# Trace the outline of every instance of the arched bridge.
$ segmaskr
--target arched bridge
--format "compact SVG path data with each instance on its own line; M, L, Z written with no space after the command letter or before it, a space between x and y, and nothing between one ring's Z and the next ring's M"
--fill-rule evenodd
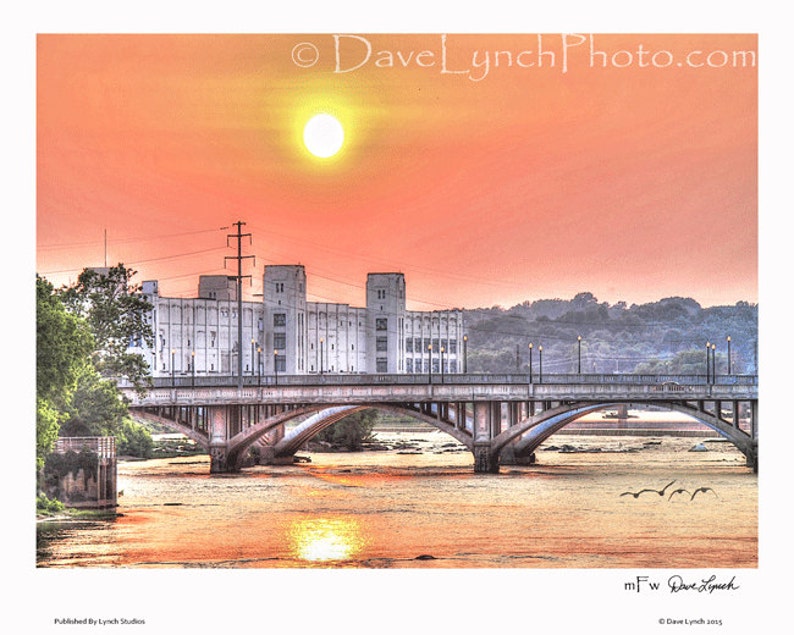
M327 375L249 378L243 383L237 377L159 379L143 394L124 384L120 385L132 412L181 431L210 452L212 473L240 471L245 456L253 449L261 463L292 462L295 453L310 438L346 416L368 407L406 414L435 426L464 444L473 453L475 472L498 472L500 463L532 463L535 449L550 436L578 418L596 410L624 405L660 406L690 415L732 442L746 456L748 466L758 469L757 376L733 375L719 377L687 376L574 374L544 376L542 382L524 375L465 374L438 378L415 375ZM286 434L286 423L300 421Z

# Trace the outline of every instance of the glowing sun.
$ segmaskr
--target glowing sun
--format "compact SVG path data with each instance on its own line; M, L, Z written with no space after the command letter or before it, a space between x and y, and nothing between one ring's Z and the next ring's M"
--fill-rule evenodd
M303 133L303 141L309 152L319 158L328 158L338 153L344 142L344 130L339 120L328 114L322 113L314 116L306 123Z

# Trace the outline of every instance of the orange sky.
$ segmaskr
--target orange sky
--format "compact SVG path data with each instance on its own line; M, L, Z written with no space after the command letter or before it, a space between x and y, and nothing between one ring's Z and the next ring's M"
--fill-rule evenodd
M707 305L757 300L757 67L733 66L734 51L757 51L755 35L598 35L568 39L567 56L561 35L363 35L338 38L316 35L39 35L37 46L37 271L58 284L73 279L83 266L103 265L105 230L109 264L121 261L139 271L139 280L160 279L162 295L194 297L199 274L224 273L227 226L240 219L254 238L244 253L257 255L251 294L260 292L263 265L301 263L307 267L310 299L363 305L367 271L403 271L411 309L511 305L522 301L592 292L600 301L638 303L675 295L690 296ZM346 143L340 155L324 161L309 156L299 139L304 122L319 109L335 113L345 127Z

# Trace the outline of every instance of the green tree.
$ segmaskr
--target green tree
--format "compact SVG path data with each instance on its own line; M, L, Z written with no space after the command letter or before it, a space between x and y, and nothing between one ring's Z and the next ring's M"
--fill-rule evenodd
M37 436L36 449L37 469L42 468L47 455L51 450L58 435L60 423L64 418L63 410L68 404L77 386L79 376L90 363L90 355L93 348L93 339L87 326L81 319L68 313L50 282L36 275L36 367L37 411L36 430Z
M43 468L46 458L52 450L59 435L60 422L62 417L59 411L53 407L49 400L37 397L36 426L36 465L38 473Z
M135 422L129 418L125 418L122 422L120 428L117 432L117 454L131 456L142 458L151 458L154 447L154 443L150 431L145 427Z
M92 366L87 366L79 373L76 387L65 410L65 419L61 427L61 436L117 436L128 413L126 405L112 380L103 379Z
M88 362L94 343L91 333L83 320L69 313L51 284L46 279L36 276L36 332L37 336L36 363L37 397L63 404L76 386L78 375Z
M82 371L78 379L77 386L67 407L60 431L60 436L112 436L116 438L116 446L118 454L147 458L151 457L154 444L150 432L144 427L131 419L126 404L112 380L102 378L92 366Z
M148 363L141 354L127 352L132 343L153 345L153 332L148 318L153 307L143 295L141 286L131 282L136 272L120 263L106 270L84 269L74 284L61 290L60 295L65 305L72 314L85 319L95 340L93 359L96 368L102 376L119 378L126 377L137 387L142 389L148 385L149 375Z
M316 436L317 440L340 446L352 451L360 451L363 447L363 443L370 441L374 438L372 431L377 419L377 412L372 409L366 409L346 417L322 431Z

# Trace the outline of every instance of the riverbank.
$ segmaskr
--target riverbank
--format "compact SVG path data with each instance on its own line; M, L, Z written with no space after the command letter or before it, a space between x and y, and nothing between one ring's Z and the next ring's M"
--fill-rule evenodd
M36 518L36 523L47 522L52 522L65 523L81 521L109 520L120 516L115 507L102 509L79 509L66 507L65 509L56 513L48 513L37 511Z

